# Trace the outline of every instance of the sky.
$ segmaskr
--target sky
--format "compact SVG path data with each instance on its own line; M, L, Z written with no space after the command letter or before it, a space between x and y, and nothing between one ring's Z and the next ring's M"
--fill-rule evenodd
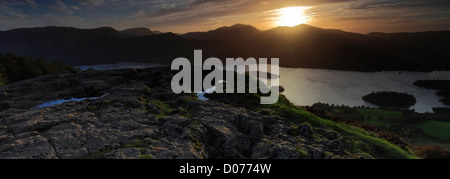
M323 28L341 29L346 31L362 33L375 32L409 32L443 30L450 30L450 0L69 0L0 0L0 30L7 30L16 28L50 26L67 26L79 28L93 28L107 26L120 30L137 27L144 27L165 32L183 33L197 31L205 31L239 23L252 25L262 30L270 29L280 25L280 18L283 14L281 8L296 7L301 11L301 22Z

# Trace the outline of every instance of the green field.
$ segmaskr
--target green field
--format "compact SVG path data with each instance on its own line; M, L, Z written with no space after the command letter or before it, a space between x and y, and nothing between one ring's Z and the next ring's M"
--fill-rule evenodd
M349 119L353 119L356 121L371 125L376 128L396 133L402 137L409 143L413 145L438 145L438 146L450 149L450 122L442 121L449 118L450 116L430 114L422 114L412 113L410 117L409 113L403 114L403 112L399 110L391 110L367 108L362 108L336 107L324 105L318 107L335 115L342 115ZM409 131L416 131L416 129L421 129L424 133L409 133ZM404 125L401 127L391 127L393 124L398 125ZM427 122L420 122L425 121Z
M446 141L449 141L450 137L450 122L434 121L427 121L425 122L414 124L411 126L416 127L421 129L425 132L424 133L432 137Z
M390 122L386 121L382 119L395 119L400 118L402 114L401 111L387 110L375 109L371 109L360 108L356 109L363 117L364 115L365 123L376 126L390 126Z
M357 111L367 119L368 118L377 119L380 117L382 117L384 119L395 119L401 117L402 114L401 111L389 110L376 109L372 109L358 108Z
M444 147L450 149L450 143L446 143L448 142L432 137L428 136L418 136L411 138L411 139L414 144L423 145L437 145L441 147Z

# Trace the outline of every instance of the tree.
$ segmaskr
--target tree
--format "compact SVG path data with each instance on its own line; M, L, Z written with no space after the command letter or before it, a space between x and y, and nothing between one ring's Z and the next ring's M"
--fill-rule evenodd
M3 67L0 65L0 86L2 86L6 84L7 83L7 79L5 74L4 71Z
M43 75L65 71L74 71L78 70L71 66L65 64L60 61L56 60L49 62L45 60L40 58L36 59L29 57L23 57L17 56L9 53L5 55L0 55L0 66L3 68L0 68L0 85L3 85L7 83L12 83L23 80L37 77Z

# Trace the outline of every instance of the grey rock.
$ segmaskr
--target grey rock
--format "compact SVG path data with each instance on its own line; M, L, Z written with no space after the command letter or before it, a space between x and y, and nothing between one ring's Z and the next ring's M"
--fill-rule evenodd
M6 135L0 135L0 143L9 136Z
M308 149L310 154L311 152L312 158L313 159L323 159L324 155L322 151L319 149L312 147L311 147L309 148Z
M310 137L314 134L313 133L311 126L307 124L302 124L298 126L298 132L302 135L306 137Z
M63 159L78 159L83 158L87 156L88 156L89 153L87 149L85 148L81 148L79 149L75 149L67 151L63 154L59 154L60 158Z
M8 128L5 126L0 126L0 135L4 135L8 133Z
M3 143L0 147L0 158L5 159L52 159L57 158L57 156L51 145L50 145L46 139L41 136L34 136L24 139L16 139L9 143L5 144Z
M140 154L141 155L140 151L134 148L128 148L126 149L119 149L115 151L111 151L111 152L105 154L105 158L108 159L139 159Z
M36 136L40 134L36 131L30 131L32 132L27 132L19 134L18 134L14 137L17 139L24 139L32 136Z
M178 114L174 115L173 115L165 117L160 119L159 121L163 123L171 123L176 124L180 126L187 126L191 121L191 119L185 117Z
M264 115L270 115L272 112L270 110L264 109L258 112L261 114Z
M134 108L140 107L142 105L141 102L140 102L136 99L131 99L127 101L128 106Z
M152 156L157 159L188 159L215 158L219 159L264 158L290 159L301 158L346 158L354 141L345 139L337 133L326 128L313 128L306 124L298 126L298 136L289 135L292 129L288 119L273 115L268 110L257 113L244 108L239 108L215 101L199 101L181 102L192 94L173 94L170 84L172 72L167 68L148 68L150 69L130 70L89 71L77 73L62 73L44 76L0 87L0 93L3 103L8 104L11 108L0 112L0 158L62 158L66 159L85 158L95 153L110 151L102 157L114 159L137 159L143 154ZM75 101L36 110L29 110L34 106L56 99L69 99L73 97L83 97L107 92L110 94L98 100ZM155 100L160 101L168 105L173 111L165 117L158 116L162 111L158 105L150 103ZM136 146L124 146L133 140Z
M125 106L121 103L119 102L118 102L117 102L113 104L114 107L118 107L121 108Z

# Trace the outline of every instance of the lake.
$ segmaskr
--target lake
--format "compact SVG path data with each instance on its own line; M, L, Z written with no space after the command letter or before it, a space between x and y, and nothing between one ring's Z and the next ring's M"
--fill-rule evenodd
M339 105L343 104L349 106L359 106L363 105L373 107L377 106L363 101L361 97L374 91L390 91L405 92L414 95L418 102L410 108L420 113L431 112L433 107L450 107L438 101L443 97L436 96L436 90L427 89L414 86L413 83L417 80L433 79L450 80L450 72L444 71L438 71L429 73L419 72L390 71L388 72L361 72L298 68L280 68L280 85L285 88L284 95L292 102L297 105L306 106L319 102ZM84 66L80 69L87 69L91 67L98 70L116 69L125 68L145 68L159 66L163 66L156 64L128 63L121 63L119 64L110 64L90 66Z
M292 102L297 105L311 105L318 102L340 105L343 104L349 106L358 106L363 105L373 107L377 106L363 101L361 97L374 91L392 91L405 92L414 95L418 102L410 108L420 113L431 112L433 107L450 107L438 101L443 97L437 96L435 90L426 89L414 86L413 83L417 80L431 79L450 80L450 72L443 72L443 71L427 73L417 72L401 72L397 71L381 72L357 72L315 69L293 68L280 68L280 83L286 90L283 94Z

